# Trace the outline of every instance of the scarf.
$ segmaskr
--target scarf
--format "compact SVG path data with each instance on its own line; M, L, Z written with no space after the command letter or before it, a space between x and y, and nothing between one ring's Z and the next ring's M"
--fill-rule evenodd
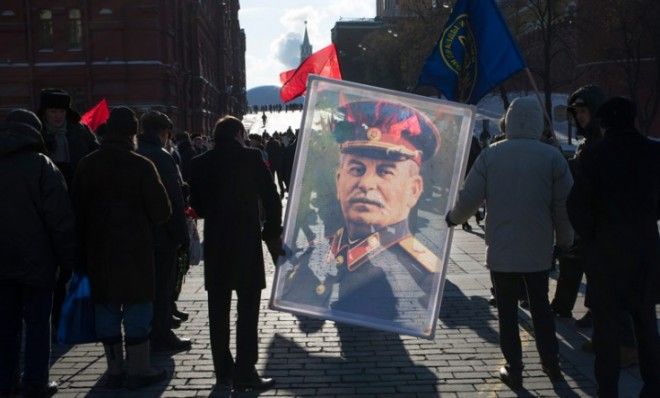
M56 164L59 163L70 163L70 156L68 140L66 135L67 131L67 127L66 123L59 128L51 126L47 124L46 126L46 130L55 137L55 142L53 154L53 160Z

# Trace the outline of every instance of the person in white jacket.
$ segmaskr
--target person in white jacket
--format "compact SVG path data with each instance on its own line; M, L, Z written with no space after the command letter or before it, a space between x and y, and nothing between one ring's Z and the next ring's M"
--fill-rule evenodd
M525 287L529 297L537 347L544 371L552 381L563 380L558 363L558 345L555 333L554 318L548 301L548 278L555 244L561 249L569 249L573 240L573 231L567 215L566 200L573 183L567 162L558 150L540 141L544 126L542 109L536 100L529 98L518 98L512 102L506 114L506 139L493 145L479 156L467 177L456 204L447 216L449 226L459 225L473 215L483 201L487 203L488 213L485 223L487 254L487 267L491 270L498 310L501 348L507 363L500 371L500 378L513 389L522 388L522 353L518 327L517 308L521 282Z

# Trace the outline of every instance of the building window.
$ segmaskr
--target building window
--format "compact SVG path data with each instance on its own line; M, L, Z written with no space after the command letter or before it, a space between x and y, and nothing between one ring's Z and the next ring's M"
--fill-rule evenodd
M39 41L41 49L53 49L53 27L52 14L51 10L46 9L40 11L39 17L40 23L40 32Z
M82 28L81 13L80 9L69 9L69 49L80 49L82 45Z

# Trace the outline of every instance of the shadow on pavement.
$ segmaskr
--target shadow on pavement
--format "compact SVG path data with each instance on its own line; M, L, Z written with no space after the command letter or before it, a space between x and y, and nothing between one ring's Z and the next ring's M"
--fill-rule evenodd
M576 368L563 358L561 358L561 352L567 350L575 351L580 349L581 344L573 346L567 345L565 341L574 339L579 333L575 332L570 335L565 336L565 340L558 339L560 350L560 365L563 373L573 379L575 385L571 386L565 381L553 383L553 388L559 397L577 397L582 396L574 392L576 387L586 394L595 396L595 384L584 375ZM520 326L527 331L530 335L534 336L534 330L532 324L532 318L526 311L520 310L518 312ZM560 327L559 322L555 321L557 334L563 335L562 330L566 328ZM586 341L586 338L580 337L580 341Z
M66 345L53 342L52 344L51 342L51 356L50 360L51 366L60 358L64 356L68 351L72 349L76 345ZM23 354L24 350L23 352L22 350L22 356Z
M492 324L497 322L497 318L491 311L491 307L487 298L480 296L474 296L468 297L462 292L460 288L446 278L443 294L443 298L439 318L443 323L446 328L453 329L461 327L467 327L472 330L481 338L491 344L499 344L499 334Z
M289 391L296 396L305 395L347 395L364 394L372 396L410 392L407 388L413 388L417 385L432 386L430 393L436 393L437 376L431 370L412 361L399 335L336 323L339 339L339 347L333 344L337 337L328 336L327 351L315 344L313 348L317 352L310 352L303 346L278 334L274 336L268 348L269 353L264 374L268 377L276 377L277 389ZM324 321L304 319L301 328L320 328ZM324 341L325 337L317 336Z
M151 355L151 363L154 368L159 369L165 369L167 372L167 378L156 385L134 390L129 390L125 388L112 390L104 387L103 384L104 380L103 375L89 391L88 396L101 397L110 397L114 396L121 397L147 397L152 398L161 397L167 388L175 373L175 364L171 355L157 353ZM103 364L105 364L105 357L101 358Z

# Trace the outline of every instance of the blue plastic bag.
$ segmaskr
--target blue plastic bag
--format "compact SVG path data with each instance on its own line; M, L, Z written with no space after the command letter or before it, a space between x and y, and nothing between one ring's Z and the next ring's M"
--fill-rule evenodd
M60 344L77 344L90 343L98 341L95 329L95 321L94 304L91 297L91 289L89 280L87 276L74 273L69 283L69 287L62 308L58 330L57 339Z

